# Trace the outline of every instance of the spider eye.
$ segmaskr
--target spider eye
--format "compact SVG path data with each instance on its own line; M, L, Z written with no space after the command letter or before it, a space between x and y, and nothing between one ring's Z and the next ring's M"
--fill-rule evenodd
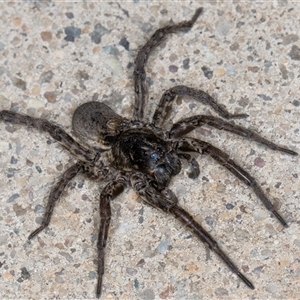
M150 158L156 160L159 158L159 154L157 152L153 152L152 154L151 152Z

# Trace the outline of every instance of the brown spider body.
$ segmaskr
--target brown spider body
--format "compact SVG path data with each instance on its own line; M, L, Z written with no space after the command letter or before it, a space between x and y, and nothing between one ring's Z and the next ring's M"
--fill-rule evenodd
M6 110L0 111L0 120L16 124L28 126L47 133L64 147L76 158L77 162L63 173L61 178L55 185L51 191L41 226L30 234L29 239L34 237L49 225L54 208L62 192L67 185L77 174L82 173L95 180L107 182L100 195L100 225L97 245L98 253L98 266L97 297L101 295L104 270L105 250L111 216L110 202L127 187L131 187L148 204L174 216L188 228L203 242L220 257L223 261L249 288L254 289L253 285L240 271L232 261L219 247L213 238L190 214L180 207L176 197L168 187L170 180L181 171L181 159L185 160L190 164L189 177L196 178L199 174L199 166L196 160L188 152L209 155L252 189L257 196L269 211L273 213L280 223L286 228L287 223L276 210L255 179L221 150L206 142L193 138L183 136L194 129L203 125L207 125L221 130L225 130L263 144L272 149L292 155L297 155L297 153L284 147L279 146L248 129L223 120L214 116L198 115L183 119L173 124L169 131L164 132L162 128L171 111L174 100L177 96L189 96L202 103L210 106L222 117L227 119L246 118L247 114L232 114L205 92L184 86L176 86L165 91L154 113L151 121L148 125L143 118L145 103L148 98L145 67L148 58L150 54L168 34L188 30L193 26L202 11L201 7L195 13L191 20L161 28L156 31L138 53L135 62L134 76L135 96L133 120L125 119L117 114L105 104L98 102L88 102L77 108L73 116L73 128L78 137L85 145L81 145L62 129L58 126L44 119L36 118Z
M181 169L181 163L179 157L173 149L171 143L166 141L158 136L151 130L143 128L136 128L134 129L130 129L121 134L117 142L113 145L111 150L112 156L112 165L117 169L127 171L139 171L144 173L150 175L160 188L161 189L168 185L172 176L177 175Z

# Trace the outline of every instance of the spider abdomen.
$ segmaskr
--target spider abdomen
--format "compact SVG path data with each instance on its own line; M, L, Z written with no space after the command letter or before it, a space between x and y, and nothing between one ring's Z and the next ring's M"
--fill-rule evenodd
M124 129L127 125L128 121L124 118L115 113L112 109L105 104L100 102L91 101L83 104L76 109L73 115L72 124L73 129L79 138L84 141L91 146L95 148L106 147L110 147L116 138Z

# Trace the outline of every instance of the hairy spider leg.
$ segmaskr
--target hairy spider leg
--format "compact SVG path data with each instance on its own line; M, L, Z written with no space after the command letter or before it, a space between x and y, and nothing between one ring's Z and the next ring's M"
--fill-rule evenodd
M176 33L182 31L186 31L190 30L196 21L203 10L202 8L198 8L195 13L191 20L178 23L178 24L166 26L155 31L155 32L150 38L147 42L139 51L135 60L135 64L133 76L134 76L134 80L135 98L133 118L135 120L142 120L144 115L144 111L145 103L147 99L148 95L146 84L146 75L145 66L147 62L149 56L152 51L164 40L166 36L172 33Z
M231 159L226 153L219 149L206 142L197 139L187 138L183 138L177 142L177 146L179 150L184 151L192 151L197 152L201 154L208 154L214 159L221 165L227 169L239 179L251 187L256 195L270 212L271 212L284 227L288 227L288 225L284 219L277 211L274 206L265 194L254 178L246 171Z
M262 144L273 150L280 151L294 156L298 155L298 153L287 148L278 145L262 137L258 134L247 128L225 121L220 118L213 116L201 115L197 115L181 120L173 125L171 129L169 134L171 138L176 138L186 134L198 127L205 125L211 126L220 130L224 130L257 142Z
M78 162L66 170L63 174L59 182L58 181L52 189L49 196L44 216L43 215L42 225L35 230L29 235L28 239L31 239L43 230L49 225L51 218L52 217L54 208L63 191L67 185L78 173L82 172L83 168L82 163Z
M2 110L4 111L0 111L0 119L13 124L17 124L24 125L28 127L32 127L40 131L49 133L51 137L56 140L73 155L77 158L82 161L90 162L95 160L96 153L91 150L87 148L82 146L78 143L68 134L62 129L58 126L44 119L31 117L27 115L20 114L12 111Z
M163 94L157 107L154 113L152 120L152 124L159 127L163 125L163 124L170 115L172 110L172 105L177 96L187 96L192 98L198 101L203 104L211 106L219 115L227 119L234 119L245 118L249 116L246 114L233 114L227 111L224 105L218 104L210 95L203 91L185 86L181 85L173 87L168 90Z
M181 223L187 227L204 243L209 246L210 249L216 253L231 270L235 274L250 288L254 290L254 286L246 276L242 274L238 268L227 255L223 252L214 239L200 224L196 222L192 216L189 213L172 201L170 201L166 198L160 193L150 186L146 184L146 181L143 174L135 174L131 176L132 186L146 203L165 212L174 215Z
M108 236L108 232L110 223L111 215L111 209L110 202L123 191L126 186L127 179L120 178L115 181L112 181L107 184L102 191L100 197L100 224L99 229L97 246L98 252L98 265L97 272L98 276L97 283L96 294L97 298L100 298L102 290L102 286L104 271L105 249Z

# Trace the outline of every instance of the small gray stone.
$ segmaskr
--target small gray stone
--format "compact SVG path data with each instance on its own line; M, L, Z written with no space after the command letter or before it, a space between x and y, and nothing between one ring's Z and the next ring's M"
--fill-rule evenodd
M271 97L264 94L258 94L256 95L264 100L267 100L268 101L273 99Z
M49 83L53 77L54 73L50 70L49 71L43 72L40 77L39 79L39 83L41 84L45 83Z
M263 266L258 266L260 267L256 267L252 272L255 274L260 274L263 268Z
M99 23L95 25L94 30L90 35L92 42L97 43L95 44L99 44L101 42L101 38L104 34L109 33L109 30L108 30Z
M73 258L69 253L61 251L60 253L59 251L59 254L66 258L68 262L73 262Z
M204 66L201 68L203 72L205 77L209 79L211 79L213 76L213 71L208 68L209 67Z
M19 78L15 77L14 78L13 76L12 81L14 85L15 86L19 88L24 91L26 90L26 82L23 80Z
M188 58L186 59L184 59L183 62L183 68L185 69L189 69L190 65L189 67L190 59Z
M81 29L76 27L70 26L65 27L65 31L64 29L66 35L68 36L75 37L73 38L78 37L81 35Z
M170 243L170 240L168 239L166 239L162 241L161 242L156 249L157 252L163 254L168 250L168 247Z
M71 12L67 12L65 13L66 15L69 19L73 19L74 18L74 14Z
M290 59L296 60L300 60L300 48L298 47L299 46L293 45L290 52L287 54L292 58Z
M136 269L127 267L126 270L126 271L129 275L133 275L137 274L137 270Z
M178 67L174 65L170 65L169 67L169 71L173 73L176 73L178 71Z
M15 200L21 196L17 193L16 193L14 194L8 198L7 202L6 200L7 203L11 203Z
M120 45L124 47L128 52L129 49L129 45L130 45L127 39L125 38L127 37L124 37L120 40L119 45Z
M217 288L214 293L215 293L216 296L226 296L228 295L228 291L224 288Z

